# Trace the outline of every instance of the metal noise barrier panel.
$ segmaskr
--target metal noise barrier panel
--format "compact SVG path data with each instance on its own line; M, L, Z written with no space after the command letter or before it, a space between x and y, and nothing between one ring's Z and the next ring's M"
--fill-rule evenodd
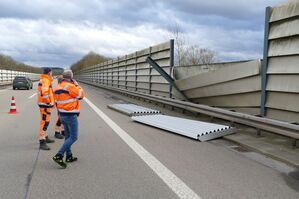
M202 141L205 141L217 138L234 133L236 129L228 126L210 123L192 120L175 117L163 115L147 115L145 116L134 116L131 118L135 121L152 126L165 130L172 132L189 137L195 139Z
M132 104L114 104L112 105L108 105L108 107L112 109L130 116L143 115L157 114L162 113L158 110L151 109L136 105Z

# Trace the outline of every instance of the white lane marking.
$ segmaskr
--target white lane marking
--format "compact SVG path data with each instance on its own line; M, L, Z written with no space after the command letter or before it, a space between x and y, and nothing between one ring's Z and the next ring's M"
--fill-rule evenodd
M87 98L83 98L89 106L103 119L105 123L109 125L118 136L137 154L155 173L164 181L177 196L181 199L200 199L200 197L180 179L171 171L165 166L156 158L142 146L136 141L126 132L120 127L102 111L90 101Z
M38 94L36 93L35 93L28 98L29 99L30 99L34 97L34 96Z

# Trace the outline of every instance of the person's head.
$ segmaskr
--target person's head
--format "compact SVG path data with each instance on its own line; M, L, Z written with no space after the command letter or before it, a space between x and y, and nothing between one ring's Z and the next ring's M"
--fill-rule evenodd
M52 76L52 69L48 67L47 67L43 69L43 74L48 74L46 75Z
M73 77L73 72L70 70L65 70L62 75L63 75L63 78L66 79L72 79Z

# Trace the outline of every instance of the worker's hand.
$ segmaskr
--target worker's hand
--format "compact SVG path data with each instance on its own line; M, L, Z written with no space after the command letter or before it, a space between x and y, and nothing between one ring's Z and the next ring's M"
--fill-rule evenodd
M73 82L75 86L79 86L78 82L74 79L72 79L72 83Z

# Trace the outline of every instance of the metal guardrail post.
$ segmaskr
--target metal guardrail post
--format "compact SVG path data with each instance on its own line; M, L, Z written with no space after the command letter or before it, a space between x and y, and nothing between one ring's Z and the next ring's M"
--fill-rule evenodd
M137 64L137 50L135 53L135 91L139 90L137 88L138 85L137 80L138 73Z
M152 76L151 74L152 72L152 67L149 63L149 94L152 94L152 85L151 81L152 77L151 79ZM152 50L152 47L150 47L149 50L149 56L153 55L151 54Z
M267 93L266 89L267 85L267 75L268 61L268 57L269 39L268 41L269 35L269 27L270 27L269 23L271 11L271 7L267 7L266 9L265 18L265 22L264 39L264 43L263 58L261 70L261 97L260 114L263 118L266 114L266 107L265 109Z
M174 39L171 39L170 42L170 73L169 73L171 77L173 77L173 73L174 61ZM172 98L172 85L170 85L169 88L169 97Z
M124 77L125 81L125 89L128 89L127 84L127 76L128 72L126 71L128 71L127 60L127 58L128 60L127 55L125 55L125 79Z
M120 60L118 56L117 63L118 61L117 66L117 88L120 88L120 65L119 67L120 63Z

